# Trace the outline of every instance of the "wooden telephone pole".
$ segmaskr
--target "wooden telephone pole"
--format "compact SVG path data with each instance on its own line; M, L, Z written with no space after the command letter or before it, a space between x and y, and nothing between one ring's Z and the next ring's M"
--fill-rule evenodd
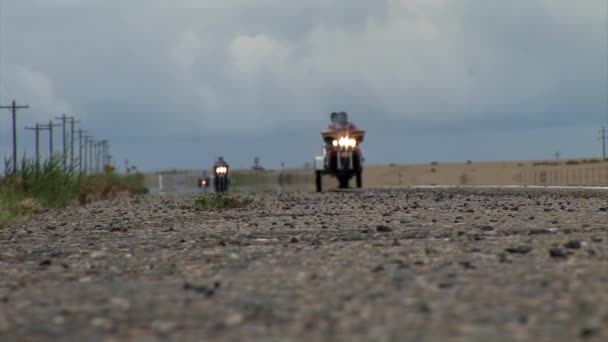
M67 172L67 154L68 156L67 149L68 149L66 139L67 132L66 131L66 123L74 120L74 117L70 117L68 116L64 113L61 117L57 117L54 119L61 120L62 124L63 152L62 160L63 162L63 168L64 172Z
M86 131L82 129L78 129L77 133L78 133L79 148L78 165L79 169L79 173L80 175L83 171L83 133L86 133ZM86 137L85 136L85 141L86 141ZM86 153L86 148L85 151ZM85 143L86 146L86 142Z
M89 137L89 142L88 140L89 146L89 169L92 175L94 173L93 162L93 148L95 141L91 138L93 137Z
M17 111L20 109L27 109L30 107L27 105L17 105L15 99L10 106L0 106L0 109L10 109L12 113L13 135L13 175L16 176L17 174L17 128L16 130L17 124Z
M89 154L88 149L89 151L88 145L89 147L89 141L91 141L93 137L91 136L86 135L84 138L85 138L84 145L84 173L87 174L89 173Z
M75 123L79 123L81 121L78 121L73 118L71 118L70 120L69 118L70 126L70 167L71 173L75 171L74 159L74 155L75 127Z
M50 120L48 125L40 125L40 128L44 130L49 130L49 161L51 161L52 163L53 157L53 128L61 126L60 124L53 124L52 120Z
M605 161L606 159L606 142L608 139L607 133L608 133L605 127L602 127L601 131L600 129L600 138L602 146L602 156Z
M37 171L38 171L40 164L39 165L40 155L40 143L39 138L41 129L40 124L36 123L35 127L25 127L26 130L31 130L35 131L35 166Z

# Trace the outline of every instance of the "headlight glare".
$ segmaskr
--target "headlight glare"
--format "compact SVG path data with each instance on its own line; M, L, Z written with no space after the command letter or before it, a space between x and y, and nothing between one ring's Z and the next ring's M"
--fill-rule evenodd
M347 137L343 137L338 140L338 144L340 147L347 148L352 148L356 147L357 142L355 141L357 140Z
M227 167L223 166L220 166L215 169L216 174L220 174L221 175L226 174L228 170Z

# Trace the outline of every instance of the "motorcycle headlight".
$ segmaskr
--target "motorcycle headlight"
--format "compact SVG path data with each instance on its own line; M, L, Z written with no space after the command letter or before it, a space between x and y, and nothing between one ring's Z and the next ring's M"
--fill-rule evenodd
M228 170L227 167L224 166L220 166L215 169L216 174L222 175L227 173Z
M338 144L340 147L344 147L349 148L347 147L353 148L355 147L357 143L356 140L348 137L343 137L338 140Z

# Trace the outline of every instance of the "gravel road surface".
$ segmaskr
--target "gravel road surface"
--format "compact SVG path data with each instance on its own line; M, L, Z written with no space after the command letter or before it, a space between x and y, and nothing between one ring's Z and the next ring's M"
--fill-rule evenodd
M89 205L48 212L14 225L0 226L0 341L240 341L244 340L289 341L608 341L608 192L528 189L405 189L322 193L266 193L242 195L254 201L247 209L199 212L192 207L197 194L124 197Z

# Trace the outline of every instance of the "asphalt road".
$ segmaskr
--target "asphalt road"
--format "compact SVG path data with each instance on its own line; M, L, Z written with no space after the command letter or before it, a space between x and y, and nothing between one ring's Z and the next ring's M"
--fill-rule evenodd
M322 193L244 194L254 202L246 209L200 212L192 207L197 194L159 195L117 199L59 211L52 211L14 225L0 227L0 341L213 341L263 340L268 341L608 341L608 194L604 191L552 189L453 189L401 189Z

